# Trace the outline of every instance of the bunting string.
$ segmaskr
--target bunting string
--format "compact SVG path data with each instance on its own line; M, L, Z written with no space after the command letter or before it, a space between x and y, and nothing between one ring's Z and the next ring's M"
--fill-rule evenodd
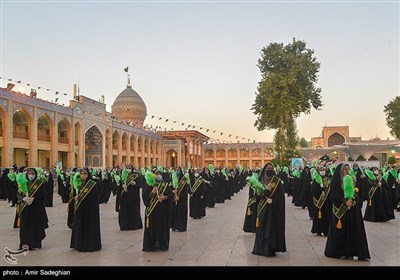
M47 101L65 106L65 104L68 104L68 99L69 101L68 95L72 95L65 92L59 91L54 90L46 87L26 82L23 81L5 77L0 77L0 82L2 80L8 83L12 83L16 86L14 87L23 86L27 86L29 89L30 93L34 95L34 97L38 97L36 95L36 91L43 91L47 94L53 95L52 99ZM26 93L24 92L20 92L18 87L17 89L19 93ZM66 102L61 104L61 101Z
M160 131L189 130L197 130L210 138L208 143L222 144L235 143L262 143L259 141L245 137L206 127L192 124L184 121L173 120L173 119L155 115L147 114L146 124L139 122L129 122L119 121L112 115L113 120L130 126L155 132L156 133ZM46 87L6 77L0 77L0 83L1 80L12 83L16 86L20 85L29 87L31 90L31 95L37 98L36 94L36 90L43 91L47 94L53 94L53 99L47 101L60 105L66 106L63 102L61 105L61 100L65 98L65 103L68 104L68 93L56 90ZM107 114L106 112L101 112L88 110L84 110L83 113L89 115L106 118ZM95 103L94 99L91 103ZM78 94L79 92L79 86L78 88ZM166 126L167 124L172 126ZM24 92L20 92L25 94Z

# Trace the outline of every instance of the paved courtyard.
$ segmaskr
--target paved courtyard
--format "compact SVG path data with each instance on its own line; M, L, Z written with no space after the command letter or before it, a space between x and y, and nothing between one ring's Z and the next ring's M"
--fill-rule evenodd
M389 222L381 223L365 222L371 258L369 262L364 261L332 259L326 258L323 254L326 241L326 237L315 236L310 233L311 225L307 210L295 207L290 202L292 198L286 198L286 237L287 253L277 253L277 257L269 258L251 254L255 235L251 233L244 233L242 229L246 206L248 189L246 188L223 204L216 204L215 208L207 209L207 216L199 220L188 219L188 232L171 232L170 250L166 252L142 252L142 246L143 230L129 231L119 231L117 214L115 210L115 197L111 197L109 203L100 205L102 250L97 252L87 253L81 253L69 248L71 231L66 225L67 214L66 209L67 205L61 203L61 199L58 195L54 194L54 208L46 208L50 222L47 230L42 249L31 251L25 256L17 256L18 265L27 266L205 266L400 266L400 212L395 212L396 219ZM2 199L0 203L1 249L1 266L9 266L4 259L5 247L15 250L19 244L19 230L12 228L16 209ZM142 218L144 212L142 207Z

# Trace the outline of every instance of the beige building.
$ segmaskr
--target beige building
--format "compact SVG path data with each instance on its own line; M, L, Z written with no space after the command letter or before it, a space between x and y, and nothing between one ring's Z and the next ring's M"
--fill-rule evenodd
M345 161L350 159L353 160L377 160L384 164L387 160L389 156L394 156L399 163L400 157L400 149L398 140L382 140L378 137L368 140L364 140L360 137L349 137L349 126L324 126L320 137L315 137L311 138L311 148L299 149L303 156L309 159L318 159L326 155L328 155L331 160Z
M226 167L233 168L240 164L245 168L251 167L252 168L262 167L265 164L275 158L274 143L270 142L271 143L244 143L212 144L207 144L204 146L205 152L204 156L206 165L213 164L215 168Z
M6 88L0 88L0 161L2 167L8 167L14 164L18 166L33 166L48 167L61 165L65 168L70 168L84 166L99 168L110 167L118 165L132 164L136 167L141 167L157 165L170 166L180 165L185 166L189 160L193 160L200 166L204 166L204 160L202 156L203 144L209 138L195 131L183 138L181 133L175 138L172 133L165 136L143 128L143 123L146 117L147 109L143 101L137 92L133 90L129 82L127 86L118 96L112 106L112 113L106 111L106 104L81 95L74 91L74 99L69 101L69 108L37 98L35 94L28 95L12 91L13 84L9 84Z

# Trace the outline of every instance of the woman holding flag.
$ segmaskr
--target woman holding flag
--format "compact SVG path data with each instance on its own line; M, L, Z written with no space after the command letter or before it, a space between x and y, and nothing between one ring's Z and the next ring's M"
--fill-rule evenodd
M285 233L285 203L284 190L280 180L276 175L273 164L271 163L267 163L262 170L258 180L254 180L253 182L257 187L260 200L257 206L256 229L256 234L254 246L252 254L261 255L268 257L276 256L276 252L286 252Z
M98 193L95 181L91 179L91 174L88 168L86 166L74 175L73 186L75 188L76 194L74 198L75 202L74 211L74 217L71 238L70 248L73 248L81 252L91 252L100 250L102 247L101 241L99 208L98 197Z
M33 168L28 168L26 175L23 173L19 173L16 178L17 179L18 187L17 197L19 202L17 212L18 218L18 222L20 229L20 250L25 244L29 250L42 248L42 240L46 237L45 230L48 226L48 221L45 208L46 190L43 179L38 178L37 171Z
M190 182L189 173L184 173L181 167L177 167L172 175L173 190L174 196L174 201L172 204L172 212L171 227L173 231L178 231L183 232L187 230L188 210L188 191Z

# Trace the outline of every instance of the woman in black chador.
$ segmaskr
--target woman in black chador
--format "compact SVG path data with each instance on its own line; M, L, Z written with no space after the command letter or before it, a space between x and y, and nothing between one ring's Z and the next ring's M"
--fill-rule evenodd
M176 167L175 171L176 177L174 174L172 177L174 188L173 193L174 191L174 201L172 204L172 208L171 227L173 231L183 232L187 230L188 210L188 194L190 178L188 173L184 174L184 173L181 167Z
M53 207L53 197L54 181L53 177L50 171L49 170L45 170L44 172L46 180L44 183L45 185L47 194L45 202L45 206L48 207Z
M330 196L330 180L325 173L326 171L324 167L320 167L319 170L315 170L313 174L313 181L311 187L311 192L313 197L313 201L315 208L311 232L315 233L319 236L323 235L326 236L328 235L331 216L332 202Z
M165 251L169 249L170 235L170 214L171 204L174 198L170 184L166 181L164 181L160 170L155 172L155 177L154 179L153 174L148 171L145 175L147 184L144 187L142 194L143 202L146 207L145 212L145 226L143 242L143 251L154 251L158 250Z
M336 168L331 181L331 191L330 191L333 204L332 211L331 222L324 254L328 257L337 258L347 258L351 259L355 256L362 260L370 259L366 234L360 207L355 207L355 194L353 180L349 174L349 165L341 163Z
M264 167L260 175L259 179L265 190L261 193L259 202L257 207L256 230L256 234L254 246L252 254L261 255L269 257L276 256L275 252L286 252L285 235L285 204L284 189L280 183L280 179L275 175L274 167L271 163L267 163Z
M75 200L74 215L71 238L70 248L73 248L81 252L88 252L97 251L102 248L101 241L100 227L99 206L98 200L99 198L95 180L91 180L91 175L89 169L85 167L75 174L73 184L77 194L74 199Z
M119 200L118 215L120 230L134 230L143 228L142 221L140 214L140 196L139 175L136 171L135 173L133 167L130 163L122 172L122 188L120 194Z
M44 184L44 180L38 178L36 170L33 168L29 168L26 175L20 172L17 176L17 180L20 187L17 192L17 196L19 204L17 213L20 226L20 248L26 244L30 250L35 249L40 249L42 246L42 240L46 237L45 230L48 226L48 221L45 208L46 188Z

